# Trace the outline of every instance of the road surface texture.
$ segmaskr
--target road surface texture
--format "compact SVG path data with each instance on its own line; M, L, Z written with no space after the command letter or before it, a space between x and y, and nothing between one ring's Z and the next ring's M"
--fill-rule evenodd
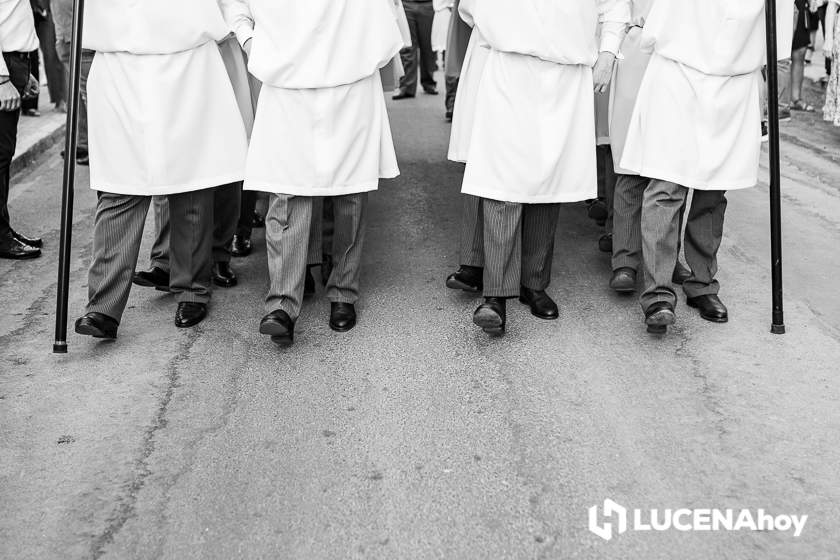
M840 555L840 300L838 296L840 225L840 134L809 114L783 126L787 336L771 336L767 169L758 188L731 194L719 275L732 320L726 325L709 324L681 303L676 327L663 339L646 334L637 300L610 293L608 257L596 250L599 231L581 204L563 206L551 292L561 305L561 320L543 323L512 301L507 337L491 340L470 322L479 299L444 288L444 277L457 267L460 167L445 160L449 126L442 121L441 97L389 102L403 174L372 197L359 326L349 334L335 334L327 327L328 305L321 292L304 307L294 348L282 352L257 332L267 280L262 230L257 234L255 255L234 262L242 283L234 289L215 291L210 318L195 330L177 330L170 296L138 288L133 292L117 343L98 342L71 334L69 355L52 355L61 168L57 147L16 178L12 196L13 221L25 231L45 234L45 257L31 262L0 261L0 557L9 559L94 558L125 559L434 559L830 559ZM609 498L629 508L747 508L810 516L800 538L788 532L626 532L608 542L588 531L588 508ZM73 319L84 309L95 198L83 168L79 175L70 308ZM147 231L143 252L147 256L152 232Z

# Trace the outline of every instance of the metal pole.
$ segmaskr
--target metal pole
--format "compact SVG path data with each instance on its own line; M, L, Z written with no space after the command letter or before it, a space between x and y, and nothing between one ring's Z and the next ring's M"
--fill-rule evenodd
M771 333L776 334L785 334L783 299L782 236L781 203L780 143L778 93L779 89L778 76L778 63L776 17L776 0L766 0L767 78L769 140L770 162L769 160L770 180L771 263L772 269L772 322Z
M79 112L84 0L74 0L70 69L70 97L68 105L65 146L61 223L55 334L53 353L67 353L67 331L70 269L72 241L73 212L78 125Z

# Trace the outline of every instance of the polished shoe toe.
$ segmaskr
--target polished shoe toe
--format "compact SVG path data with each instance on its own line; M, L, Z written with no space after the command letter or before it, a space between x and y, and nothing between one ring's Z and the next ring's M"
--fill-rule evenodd
M259 333L270 336L272 341L279 346L284 347L288 347L292 345L294 340L294 330L295 322L284 310L275 310L263 317L260 324Z
M489 297L485 299L485 303L479 306L474 313L473 318L474 324L481 328L485 333L493 335L501 335L505 333L506 327L506 302L504 298Z
M636 292L637 274L634 269L627 267L622 267L614 271L609 286L615 291L623 294Z
M135 285L146 287L152 287L159 291L169 292L170 275L169 272L157 267L153 267L152 269L135 273L132 280Z
M207 317L207 305L202 303L188 302L183 302L178 304L175 317L175 325L179 328L190 328L202 322Z
M446 286L451 289L461 290L472 293L480 293L483 289L483 268L466 265L462 265L457 271L449 276L446 280Z
M116 339L118 327L119 323L114 319L106 315L95 312L91 312L78 319L75 323L75 332L78 334L104 339Z
M352 329L356 326L357 318L355 307L353 304L341 302L332 302L329 324L330 328L337 332L346 332Z
M32 238L19 233L19 232L12 230L11 233L13 238L26 245L37 248L43 248L43 240L40 238Z
M657 302L648 307L645 313L645 322L648 332L656 334L663 334L667 332L667 327L674 324L676 320L676 316L674 310L674 306L667 302Z
M217 262L213 265L212 272L212 280L215 285L224 288L230 288L236 286L238 282L238 279L229 262Z
M687 298L687 304L691 307L698 309L702 318L708 321L718 323L724 323L728 322L728 311L726 307L717 295L713 294L703 295L691 298Z
M251 254L252 250L252 242L249 234L239 233L234 235L231 245L231 254L235 257L245 257Z
M8 236L0 242L0 258L15 260L20 260L36 258L41 256L41 249L24 243L8 234Z
M672 281L674 284L681 285L685 283L692 275L692 271L680 262L678 260L672 275Z
M520 301L530 307L532 315L541 319L550 320L556 320L559 316L559 310L557 305L544 290L532 290L523 286L520 291Z

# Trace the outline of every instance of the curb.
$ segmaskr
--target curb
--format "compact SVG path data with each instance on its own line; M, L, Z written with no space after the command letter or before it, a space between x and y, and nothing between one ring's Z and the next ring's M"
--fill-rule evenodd
M23 171L32 164L45 152L61 141L65 135L66 125L63 124L33 144L29 149L13 158L10 168L10 174L13 176Z

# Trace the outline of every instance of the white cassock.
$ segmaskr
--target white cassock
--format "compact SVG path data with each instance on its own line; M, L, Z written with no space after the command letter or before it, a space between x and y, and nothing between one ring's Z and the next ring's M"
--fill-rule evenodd
M629 0L463 0L459 9L466 22L472 22L482 38L476 48L489 49L481 75L467 78L478 84L472 114L472 130L465 136L459 127L459 139L468 138L468 151L464 159L461 144L452 154L467 161L462 193L495 200L523 203L554 203L580 201L597 196L593 83L592 69L600 51L618 52L626 24L630 21ZM456 107L455 120L461 118ZM465 72L474 73L475 66Z
M433 7L435 11L432 29L432 38L431 42L433 51L438 52L446 51L447 45L448 33L452 15L452 9L454 5L454 0L433 0Z
M88 80L89 139L91 187L96 190L126 195L165 195L214 187L243 179L247 142L245 129L217 43L229 33L216 0L142 0L87 0L84 47L97 51Z
M652 54L638 93L638 97L629 125L626 143L620 167L643 176L668 181L699 190L732 190L751 187L757 184L761 142L761 122L760 93L762 80L761 69L766 62L765 0L655 0L641 35L641 47ZM791 0L778 0L780 56L786 57L792 38L788 30L792 30L793 4Z
M490 53L478 31L474 31L471 35L463 65L454 108L454 115L451 130L448 159L466 164L470 148L471 139L475 122L475 109L486 62Z
M398 23L398 12L393 0L239 0L234 2L246 11L251 25L230 22L242 44L251 37L250 72L263 83L247 163L245 189L300 196L338 196L377 190L379 178L392 178L399 174L379 70L388 64L405 44Z

